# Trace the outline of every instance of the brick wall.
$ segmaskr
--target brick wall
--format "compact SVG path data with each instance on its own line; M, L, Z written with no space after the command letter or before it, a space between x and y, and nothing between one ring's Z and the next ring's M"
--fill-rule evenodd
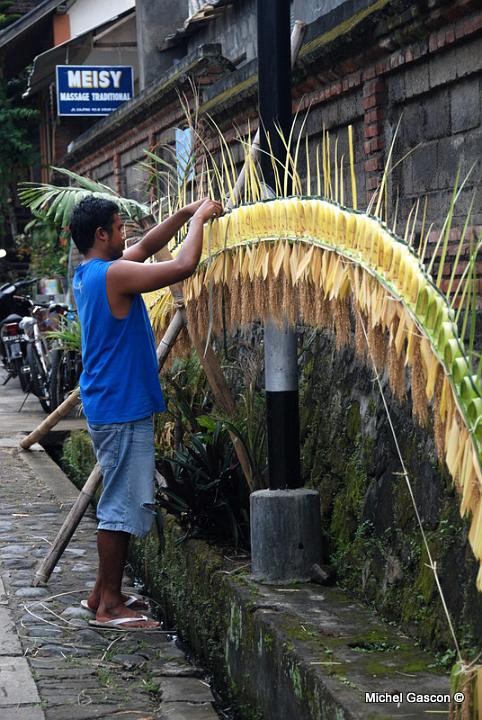
M390 5L405 6L405 13L390 8L390 13L373 19L367 29L358 26L322 47L317 57L304 55L294 78L293 109L302 112L311 109L306 127L312 156L322 140L323 125L331 132L332 146L338 137L338 153L347 159L346 128L350 123L354 126L356 172L360 207L364 207L379 183L396 127L401 122L393 154L396 161L408 153L408 157L392 171L388 185L388 202L391 216L399 196L398 229L402 228L417 198L428 198L427 223L440 227L448 207L459 164L463 178L474 161L475 168L459 198L449 252L454 255L469 205L475 192L472 238L482 226L482 135L481 116L482 50L482 10L476 0L459 0L453 3L434 0L421 13L419 5L399 1ZM130 128L128 120L111 143L81 159L76 168L113 185L122 193L146 200L145 179L136 167L146 147L173 140L173 128L184 121L177 99L171 96L163 107L143 122ZM216 76L203 75L203 92L215 96L210 111L224 131L229 142L235 143L234 123L246 131L249 117L252 129L256 127L256 84L225 102L216 103ZM228 74L218 84L236 84L236 74ZM434 230L429 248L433 248L438 236ZM420 210L415 230L420 231L422 214Z

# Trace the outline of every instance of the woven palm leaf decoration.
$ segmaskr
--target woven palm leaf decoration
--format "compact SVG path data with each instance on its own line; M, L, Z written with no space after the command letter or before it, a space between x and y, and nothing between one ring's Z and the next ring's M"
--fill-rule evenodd
M439 459L445 462L459 492L461 516L471 514L469 541L477 560L482 561L482 387L479 373L473 371L471 352L467 352L456 322L463 307L475 303L475 285L472 280L478 246L474 250L461 281L454 283L455 267L446 296L440 289L453 208L452 204L437 246L441 253L438 277L434 280L423 261L430 229L422 233L418 250L413 247L414 216L409 217L403 240L379 217L387 175L383 176L373 215L350 209L333 199L296 195L255 202L244 202L205 226L202 259L195 274L185 281L183 287L189 328L203 340L257 320L273 319L281 324L286 317L290 326L299 323L334 331L338 350L353 341L358 355L366 361L368 352L379 371L387 367L390 387L396 399L403 400L406 394L405 367L410 368L413 415L423 425L432 407L435 440ZM168 324L176 308L166 288L147 296L151 319L159 337ZM330 189L327 194L342 199L343 165L336 165L336 180L326 180L330 162L323 148L323 175L319 172L316 186ZM294 162L287 162L291 187L301 187ZM256 184L251 171L250 198L254 198ZM477 587L482 591L482 569L478 570ZM466 223L458 254L458 260L467 227ZM357 196L352 179L352 200Z

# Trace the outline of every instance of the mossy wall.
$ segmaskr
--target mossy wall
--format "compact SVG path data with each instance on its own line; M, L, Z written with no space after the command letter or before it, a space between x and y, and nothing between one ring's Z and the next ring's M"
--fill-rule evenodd
M385 618L400 622L407 631L437 650L453 646L448 625L423 545L413 506L400 463L374 372L358 362L352 349L336 351L333 338L324 333L319 333L304 352L301 363L300 402L303 475L305 485L320 490L325 560L336 565L339 582L357 596L375 607ZM412 420L410 394L402 407L392 396L384 376L382 381L403 459L409 474L416 502L459 640L466 646L479 645L482 639L482 598L475 588L477 565L467 543L467 525L459 516L459 499L447 472L437 461L431 426L423 429Z

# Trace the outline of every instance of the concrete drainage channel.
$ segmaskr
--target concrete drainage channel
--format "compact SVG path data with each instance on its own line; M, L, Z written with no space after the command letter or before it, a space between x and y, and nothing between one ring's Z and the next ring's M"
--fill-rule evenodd
M27 660L39 694L22 695L20 674L6 677L0 656L0 687L6 698L0 697L0 717L4 720L84 720L121 717L126 720L227 720L233 717L222 701L211 689L206 670L188 659L190 650L178 641L176 631L125 633L110 631L94 631L88 624L88 617L79 604L94 581L96 568L95 519L92 512L87 513L57 566L47 587L32 588L31 582L36 565L57 533L76 495L75 488L55 462L39 445L28 452L18 451L18 438L5 438L5 432L0 441L2 493L2 507L0 513L0 579L4 587L3 601L8 607L13 632L17 631L20 641L17 665ZM59 443L52 433L46 442L50 452ZM22 666L22 672L28 674L28 668Z
M205 696L199 698L193 714L168 715L169 719L206 720L216 717L229 718L234 707L241 720L320 720L404 718L426 718L428 713L448 718L449 679L445 672L436 669L434 658L418 649L413 641L378 620L365 608L344 595L339 589L307 583L294 586L266 586L252 581L245 558L231 558L201 540L178 541L184 533L169 516L164 516L161 537L158 528L144 541L133 544L130 560L137 576L142 578L151 596L193 650L186 648L171 634L170 647L175 649L178 677L202 683L208 692L205 671L187 662L184 653L200 658L213 674L214 684L229 701L207 706ZM35 474L44 476L56 495L68 486L70 495L73 487L45 452L32 452L21 456ZM125 669L132 672L139 655L150 663L148 678L152 690L158 680L161 686L174 670L160 658L154 665L137 649L114 655L131 666ZM429 702L417 702L419 694L430 695ZM163 688L161 699L173 698ZM177 697L175 709L181 711L181 698ZM146 671L146 665L140 664L137 672Z

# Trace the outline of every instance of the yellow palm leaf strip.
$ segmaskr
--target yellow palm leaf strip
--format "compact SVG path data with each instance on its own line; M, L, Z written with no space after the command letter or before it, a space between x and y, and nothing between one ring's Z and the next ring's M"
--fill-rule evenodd
M327 154L326 149L326 132L325 127L323 124L322 135L322 156L323 178L323 195L326 199L328 196L328 189L327 178L328 174L327 169L327 162L326 158Z
M312 245L308 248L304 245L300 246L300 250L297 267L294 279L295 285L302 278L306 277L308 267L312 261L315 250L314 246Z
M341 155L340 164L340 203L343 207L345 203L344 177L344 154Z
M304 218L304 233L303 233L305 237L314 237L314 200L303 200Z
M319 248L315 248L313 254L312 261L309 267L309 271L311 275L311 278L317 293L320 292L321 284L321 272L323 260L323 256L327 251L323 250Z
M305 137L305 149L306 171L306 195L311 195L311 168L309 148L308 132Z
M474 450L471 442L469 439L470 451L470 459L467 460L466 474L463 486L461 503L460 508L460 514L462 518L470 512L474 513L480 501L480 488L478 482L477 475L475 471L474 462L477 463L477 459L474 460Z
M469 435L460 416L457 416L457 421L459 429L459 435L457 447L457 451L455 456L452 476L457 489L460 491L462 487L461 482L461 475L463 468L463 460L465 447L465 443Z
M470 527L468 535L469 542L474 554L479 561L482 559L482 503L479 495L477 504L474 508Z
M447 467L452 477L454 476L455 462L457 455L460 431L460 427L457 418L458 411L454 411L450 424L446 447L446 461Z
M347 245L346 239L347 235L347 226L346 213L340 210L336 214L335 242L335 244L340 245L346 247Z
M435 385L439 363L438 359L435 355L428 340L424 337L423 342L424 361L426 369L427 384L426 387L426 396L428 401L430 401L434 394Z
M400 318L396 336L395 337L395 345L398 356L401 354L404 341L405 341L407 333L407 319L406 312L402 306L400 309Z
M338 298L341 300L345 299L348 295L351 287L350 276L348 268L348 263L342 258L341 258L335 275L332 289L333 297Z
M317 174L316 179L316 193L319 198L321 195L321 181L320 158L320 147L318 143L315 150L316 164L316 170Z
M273 275L274 277L278 277L279 274L282 267L285 253L285 242L280 241L274 246L275 248L272 258L271 266Z
M348 129L349 158L350 166L351 183L352 197L352 206L355 211L357 208L357 191L355 169L354 155L353 134L353 126L349 124Z
M340 263L341 262L339 257L336 253L332 252L332 253L327 254L328 264L326 271L325 279L323 284L325 291L325 295L330 298L332 297L332 291L334 284L335 277Z
M426 380L425 379L425 370L423 365L420 347L420 339L414 333L413 350L413 360L411 378L412 410L414 416L422 426L426 426L428 419L428 412L425 391Z

